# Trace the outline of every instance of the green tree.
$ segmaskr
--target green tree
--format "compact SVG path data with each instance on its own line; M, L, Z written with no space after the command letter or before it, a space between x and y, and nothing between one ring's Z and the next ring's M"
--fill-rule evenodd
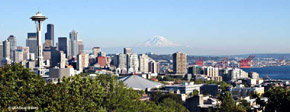
M222 91L223 92L224 92L228 91L228 87L231 86L229 84L223 81L219 82L217 82L218 86L219 84Z
M189 110L188 110L182 105L173 100L174 99L169 98L165 98L162 102L161 105L164 107L166 107L166 110L163 111L170 112L189 112Z
M7 65L1 68L0 69L0 100L1 98L0 104L0 108L3 110L7 110L9 106L10 107L15 106L20 106L24 107L29 106L39 107L41 104L41 100L40 95L44 94L42 89L45 83L45 81L42 77L35 75L35 73L30 70L25 68L19 64L14 64L16 65Z
M226 112L234 112L236 109L235 110L236 106L236 105L231 93L227 92L226 92L222 95L221 96L221 111Z
M157 77L158 81L162 81L163 80L162 76L158 75Z
M251 108L249 103L245 100L240 100L240 104L238 106L238 110L242 112L251 111Z
M150 98L150 100L156 103L160 103L163 102L164 99L169 98L175 101L180 104L183 104L184 103L179 95L175 94L170 94L172 93L167 94L163 94L159 92L152 94Z
M198 90L193 90L193 92L189 94L189 95L193 97L193 96L197 96L199 92Z
M171 77L167 75L164 77L163 76L163 81L174 81L174 78Z
M94 78L77 75L67 78L63 78L57 83L46 82L43 78L37 75L29 69L17 64L13 65L7 65L1 68L0 69L0 111L12 111L7 108L12 106L31 107L38 107L38 111L96 111L111 112L128 111L141 112L139 111L148 112L158 111L163 112L167 112L169 111L167 106L173 106L170 111L180 111L186 110L179 101L177 96L171 95L163 96L159 98L164 99L158 103L150 101L141 101L140 98L144 91L136 91L125 86L125 84L119 81L117 77L105 75L101 74ZM170 98L169 102L166 98ZM175 110L172 110L174 106Z
M265 111L268 112L274 112L272 111L281 112L287 112L289 111L290 103L290 89L287 88L275 87L270 89L265 93L265 97L269 98L268 99L268 100L265 107Z

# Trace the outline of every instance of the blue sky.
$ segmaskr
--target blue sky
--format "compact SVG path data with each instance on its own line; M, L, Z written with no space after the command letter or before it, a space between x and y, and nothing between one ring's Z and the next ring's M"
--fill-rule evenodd
M19 45L25 45L25 41L27 32L35 32L34 23L28 18L40 11L49 18L44 24L51 23L55 25L55 38L64 36L68 37L70 31L74 29L79 32L79 38L84 41L86 49L89 49L95 46L105 47L128 47L147 40L151 38L155 35L161 35L174 42L191 47L192 51L191 54L211 54L213 55L226 54L263 53L290 53L290 0L8 0L0 0L0 39L3 40L12 34L16 36Z

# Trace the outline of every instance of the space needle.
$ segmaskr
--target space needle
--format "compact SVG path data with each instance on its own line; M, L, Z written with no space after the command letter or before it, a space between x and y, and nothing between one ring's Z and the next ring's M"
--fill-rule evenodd
M41 76L45 75L43 63L43 51L41 37L42 25L43 21L44 21L48 18L44 16L39 12L37 12L36 15L33 16L29 19L33 19L31 20L34 21L36 26L37 42L37 65L38 63L37 69L38 69L37 71L38 75L42 75Z

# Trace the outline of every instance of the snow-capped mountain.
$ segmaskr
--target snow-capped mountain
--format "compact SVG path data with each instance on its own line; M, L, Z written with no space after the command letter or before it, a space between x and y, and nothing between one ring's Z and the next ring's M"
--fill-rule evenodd
M154 36L154 37L148 40L143 43L139 44L139 46L146 47L174 47L179 46L178 44L171 41L170 41L164 37L162 36Z

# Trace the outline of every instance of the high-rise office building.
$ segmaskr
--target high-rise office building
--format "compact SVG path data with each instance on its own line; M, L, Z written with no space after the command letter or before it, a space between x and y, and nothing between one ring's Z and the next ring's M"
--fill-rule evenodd
M124 54L132 54L132 48L124 48Z
M94 47L93 49L92 47L93 53L94 58L98 57L99 53L101 52L101 48L99 47Z
M2 66L6 64L11 64L10 51L10 42L8 40L4 40L6 41L3 41L3 60L2 58L0 66Z
M26 41L26 46L29 47L29 53L34 53L34 58L36 58L38 49L37 46L37 42L36 33L28 33L27 36L28 37Z
M127 71L127 55L125 54L119 54L118 57L118 68L119 68L123 71Z
M89 66L89 55L85 53L81 53L77 55L77 69L81 72L83 72L83 69Z
M51 47L51 55L50 66L53 67L58 66L58 65L60 61L60 51L56 50L56 47Z
M27 60L28 62L29 58L29 47L23 47L23 60Z
M106 58L106 53L102 52L100 52L99 51L98 56L105 56Z
M149 61L149 57L145 54L141 54L143 55L139 56L139 65L140 63L139 67L139 71L143 73L148 73L149 69L148 70L149 64L148 66Z
M29 60L35 60L35 54L33 53L29 53Z
M51 58L51 47L53 46L51 46L48 48L43 49L43 60L50 60Z
M3 53L4 49L3 50L4 46L3 48L3 42L0 42L0 62L3 58L4 53L3 55L4 51Z
M3 57L10 59L11 59L10 56L10 52L11 54L10 49L10 42L8 40L4 40L3 43Z
M21 49L18 49L14 50L13 54L14 52L14 56L13 60L15 63L19 63L23 61L23 50Z
M112 58L109 56L107 56L106 59L106 64L109 68L112 61Z
M67 37L59 37L58 40L58 49L59 51L63 51L66 56L67 56Z
M10 35L7 39L10 43L10 55L11 61L14 57L14 52L13 54L14 50L16 50L17 42L16 43L16 38L12 35Z
M84 53L84 45L82 40L78 40L78 53Z
M65 68L66 62L66 54L62 51L60 51L60 59L59 68Z
M187 73L187 56L186 54L181 52L176 52L178 53L174 53L173 56L173 69L175 74L183 75Z
M76 67L79 72L83 72L83 67L84 69L82 62L83 64L83 59L81 54L78 54L77 57L77 63Z
M99 56L98 58L97 56L97 61L99 66L103 68L104 67L106 66L106 57L104 56Z
M219 68L210 66L206 68L205 71L206 75L209 77L215 77L219 76Z
M159 72L159 63L153 60L151 60L148 65L149 65L149 72L151 73L158 74Z
M77 33L74 29L71 33L70 31L69 47L69 56L70 58L75 57L77 56L78 52L78 31Z
M139 66L139 62L138 55L136 54L127 54L127 67L128 73L134 73L138 72Z
M52 24L47 24L47 32L45 34L45 38L44 49L46 49L50 47L50 46L54 46L54 25Z

